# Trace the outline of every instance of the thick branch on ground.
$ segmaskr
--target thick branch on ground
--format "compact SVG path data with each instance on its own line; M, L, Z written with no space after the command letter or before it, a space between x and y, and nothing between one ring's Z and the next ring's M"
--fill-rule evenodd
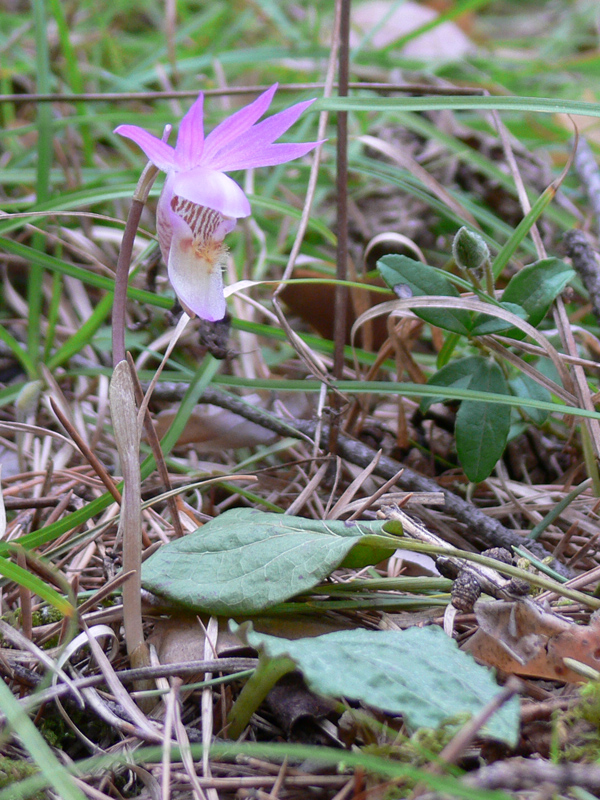
M508 549L525 543L522 536L508 529L473 505L429 479L405 466L397 482L398 488L406 491L425 492L442 492L445 499L444 511L467 527L464 537L475 536L489 547L504 547ZM227 409L282 436L315 437L317 426L314 421L297 419L286 421L246 403L240 399L209 386L204 392L201 400ZM376 454L373 449L356 440L339 435L338 455L352 463L362 467L369 466ZM389 481L403 466L391 458L382 455L373 473ZM539 558L545 558L548 554L540 543L527 541L528 549ZM329 432L328 425L322 427L320 446L327 450Z
M483 789L494 790L500 789L516 792L539 788L541 784L546 784L562 791L572 786L580 787L592 792L600 791L600 766L593 764L580 764L572 763L556 764L540 760L517 758L497 762L465 777L463 781L467 785Z
M574 229L566 232L563 238L565 253L571 258L573 267L577 272L589 294L593 312L600 325L600 270L595 252L582 231Z

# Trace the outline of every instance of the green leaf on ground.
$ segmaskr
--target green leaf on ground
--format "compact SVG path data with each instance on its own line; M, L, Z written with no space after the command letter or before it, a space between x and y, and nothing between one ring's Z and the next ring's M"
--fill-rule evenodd
M527 320L532 326L537 327L549 311L551 304L575 275L573 269L565 262L556 258L546 258L525 266L512 277L503 293L502 299L503 303L515 303L521 306L527 313ZM515 330L513 335L517 338L523 338L525 333Z
M459 297L459 292L454 286L440 271L420 262L403 255L392 254L383 257L377 263L377 267L384 281L394 290L400 286L407 286L413 296L438 296ZM449 331L468 336L472 326L471 314L467 311L448 309L421 309L414 309L414 313L426 322Z
M457 453L461 464L469 480L478 483L488 477L504 451L510 430L510 407L502 405L473 400L463 400L456 417L455 434ZM471 378L469 389L475 391L508 394L508 387L501 368L493 361L481 358Z
M193 533L163 546L142 565L142 583L144 588L172 602L200 611L219 615L253 614L311 589L342 564L356 568L379 562L396 550L392 539L387 546L381 537L384 521L354 522L313 520L243 508L229 510Z
M525 398L546 401L551 401L552 398L550 392L544 387L525 374L520 374L509 381L510 389L513 395ZM541 409L530 408L526 407L523 410L527 416L537 425L543 425L549 415L548 411Z
M477 664L470 655L459 650L457 644L436 626L422 628L413 627L403 631L349 630L291 641L246 630L244 635L248 643L273 659L290 658L301 671L310 689L321 695L356 700L391 713L401 713L409 729L434 728L455 718L477 714L500 690L493 677L492 671ZM483 729L484 734L514 746L518 740L520 707L518 698L514 698L489 719Z
M437 371L428 381L428 385L432 385L465 389L469 389L473 376L479 368L481 362L486 362L482 356L472 356L453 361L447 364ZM429 409L431 405L439 402L443 402L444 398L443 395L439 397L426 397L422 399L420 406L421 413L425 413Z

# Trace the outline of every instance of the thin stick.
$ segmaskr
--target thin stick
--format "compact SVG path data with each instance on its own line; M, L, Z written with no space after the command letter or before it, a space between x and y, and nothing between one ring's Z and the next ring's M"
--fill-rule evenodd
M89 93L74 94L68 93L34 93L0 94L0 103L15 103L74 102L119 102L148 101L166 99L176 99L197 98L198 90L167 90L165 91ZM398 92L412 94L461 96L482 95L486 92L476 87L439 87L424 84L372 82L351 82L348 87L385 92ZM204 89L203 93L206 97L233 96L263 93L268 86L263 85L244 86L208 89ZM297 92L322 88L326 85L320 81L313 83L299 83L281 84L277 87L279 92Z
M348 201L347 194L348 172L347 137L347 111L339 111L337 115L337 150L336 173L337 203L337 247L336 280L346 281L348 254ZM348 293L346 288L338 284L335 293L334 320L334 346L333 377L338 380L342 377L344 362L344 348L346 337L346 330ZM348 94L349 60L350 7L350 0L341 0L339 61L338 74L338 96L345 98ZM329 451L336 454L339 426L340 397L334 393L331 398L332 414L329 442Z
M482 539L488 547L500 546L509 548L523 544L523 536L504 527L501 523L478 508L447 489L438 485L434 480L420 475L408 467L401 470L402 465L393 459L382 455L373 472L387 480L397 477L397 487L404 491L442 493L445 499L445 512L467 527L467 536L476 536ZM233 396L209 386L202 394L203 401L226 408L282 436L315 437L317 425L314 421L298 419L284 421L274 415L252 406ZM375 451L361 442L346 436L340 436L338 450L341 457L361 467L366 467L373 459ZM539 542L532 542L527 545L539 558L544 558L549 554ZM324 425L318 444L323 448L328 439L328 426ZM553 567L569 573L561 564Z

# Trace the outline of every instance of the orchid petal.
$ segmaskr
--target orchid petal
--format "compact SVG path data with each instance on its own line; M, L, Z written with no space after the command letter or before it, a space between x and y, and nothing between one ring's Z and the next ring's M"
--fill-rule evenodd
M168 258L172 240L171 203L173 196L172 184L173 180L172 173L168 175L164 185L157 205L156 226L160 249L164 262L168 264Z
M222 122L206 137L204 151L204 162L209 166L213 155L220 151L232 141L241 136L252 127L257 120L266 112L270 105L278 85L275 84L259 96L255 101L239 110Z
M138 126L128 125L121 125L115 129L115 133L130 139L136 143L143 151L151 162L159 169L163 171L168 171L175 168L177 162L175 149L158 138Z
M172 187L174 194L192 202L197 205L213 209L226 217L239 218L250 216L251 211L250 204L246 196L237 183L227 176L220 172L202 167L197 167L186 172L176 173L173 177Z
M293 125L306 108L312 104L315 100L309 100L295 105L255 125L245 133L229 143L226 148L221 148L212 155L202 160L205 165L217 170L229 171L234 168L228 165L239 160L238 155L242 153L246 156L253 151L258 153L271 144Z
M198 98L182 119L180 124L176 146L176 152L179 168L183 170L190 169L199 164L201 160L204 144L203 121L203 96L201 92Z
M323 142L317 142L290 144L281 143L268 145L258 151L254 148L240 150L235 157L227 160L227 167L221 168L230 171L278 165L298 158L309 152Z
M168 261L168 277L182 306L187 312L209 321L218 321L226 315L226 305L224 295L221 260L218 253L216 259L208 259L201 256L195 248L191 230L185 222L173 214L172 218L173 234Z

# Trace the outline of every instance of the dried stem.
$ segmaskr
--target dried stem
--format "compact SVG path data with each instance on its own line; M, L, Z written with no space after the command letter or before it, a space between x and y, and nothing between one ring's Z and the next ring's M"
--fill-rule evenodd
M55 102L114 102L151 101L165 99L178 99L197 98L198 89L190 90L173 90L138 92L72 93L18 93L0 94L0 103L12 103L17 104ZM476 87L436 86L427 84L359 81L350 83L348 87L390 93L395 92L413 94L455 96L485 95L487 92ZM265 92L269 85L253 85L203 89L204 96L209 97L255 95ZM308 83L283 83L278 86L278 92L300 92L322 88L326 85L321 82L312 82Z
M62 425L73 440L82 454L90 464L109 492L119 505L121 502L121 495L111 476L108 473L105 467L90 449L66 415L62 411L54 399L50 397L49 401L53 411Z
M584 233L576 228L564 233L563 242L566 254L571 258L573 267L577 272L589 294L590 303L596 320L600 325L600 269L595 252Z
M169 474L161 447L160 442L149 411L147 407L144 410L143 422L146 436L154 457L160 477L167 492L171 492L172 486ZM179 516L176 497L169 495L167 499L167 503L170 511L176 538L182 537L184 533ZM141 406L144 400L144 394L135 369L135 365L130 353L127 353L127 358L134 387L138 405Z
M123 360L116 365L110 387L110 405L116 444L122 468L124 486L119 531L123 541L123 572L133 572L132 577L123 585L123 617L126 644L132 667L148 665L148 655L143 635L141 601L141 563L142 541L141 496L141 479L139 461L139 444L140 438L134 387L127 361Z

